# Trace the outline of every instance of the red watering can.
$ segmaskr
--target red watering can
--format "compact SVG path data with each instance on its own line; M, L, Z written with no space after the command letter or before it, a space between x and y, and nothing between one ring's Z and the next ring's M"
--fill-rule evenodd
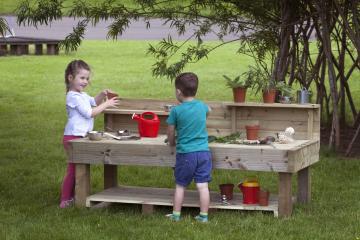
M258 194L260 187L258 181L255 179L251 180L247 180L244 182L239 184L238 186L243 194L243 203L246 204L257 204L259 201Z
M138 132L139 130L140 137L148 137L153 138L157 137L159 129L160 123L160 121L158 117L155 113L151 112L145 112L140 115L134 113L132 116L132 119L138 121Z

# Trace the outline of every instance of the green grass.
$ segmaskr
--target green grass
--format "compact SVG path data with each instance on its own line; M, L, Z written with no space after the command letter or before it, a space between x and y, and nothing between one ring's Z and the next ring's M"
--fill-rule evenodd
M1 0L0 3L0 14L14 14L17 7L22 1L23 0ZM132 1L130 0L121 0L121 2L126 2L127 4L131 4ZM74 2L70 0L66 0L64 5L66 5L72 2ZM97 2L96 0L88 0L86 1L92 3Z
M360 161L352 160L344 160L329 152L322 152L321 161L312 167L312 202L307 205L295 204L293 215L290 219L276 219L270 214L258 212L230 211L219 211L210 215L210 224L197 224L191 218L198 210L185 209L183 222L175 223L169 222L164 216L171 208L159 208L153 216L142 216L138 205L120 205L102 210L74 209L59 210L58 206L60 186L66 165L66 161L61 142L63 130L66 120L65 105L65 89L63 75L66 64L73 59L83 59L91 64L93 71L92 84L86 91L92 95L105 88L110 88L120 93L122 97L145 98L173 98L173 87L168 80L152 78L150 69L154 59L144 54L148 43L140 41L121 41L115 42L85 41L78 52L70 55L7 57L0 57L0 239L347 239L354 240L360 238L360 197L359 184ZM208 60L190 66L187 70L194 71L200 76L199 98L206 100L231 100L231 91L226 86L221 74L234 75L243 71L251 60L247 58L233 55L236 45L230 45L215 52ZM119 182L129 185L167 187L173 187L173 179L171 169L165 168L121 167L119 171ZM262 185L273 192L277 191L277 174L264 173L225 171L216 170L213 175L214 179L210 185L211 190L217 190L218 183L229 182L237 183L249 175L257 175ZM98 166L92 168L92 192L100 191L102 187L102 168ZM95 129L102 129L102 117L97 117ZM296 191L296 182L294 177L294 194ZM249 98L256 101L255 95Z
M15 12L15 10L22 1L23 3L23 0L1 0L0 3L0 14L14 14ZM132 0L117 0L115 1L125 5L126 6L131 8L135 8L139 6ZM94 4L103 2L104 1L92 0L86 0L86 2L90 4ZM65 0L64 2L64 6L66 7L71 5L73 2L73 0ZM36 2L33 0L29 1L32 2Z

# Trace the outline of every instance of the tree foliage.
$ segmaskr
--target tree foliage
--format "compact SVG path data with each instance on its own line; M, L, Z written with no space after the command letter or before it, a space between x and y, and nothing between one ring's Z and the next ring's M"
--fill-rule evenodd
M253 56L255 63L250 70L262 73L271 83L282 82L292 85L296 80L301 87L310 88L311 83L315 85L317 91L316 102L322 105L322 115L331 122L331 134L328 145L339 147L340 123L345 121L345 102L347 98L353 117L353 124L360 130L360 114L353 101L348 81L353 72L360 69L360 0L194 0L181 1L169 0L136 0L136 7L128 7L115 0L105 0L91 5L85 1L75 1L69 7L65 7L63 0L26 0L17 9L18 23L31 25L48 24L64 16L80 18L80 22L71 34L63 41L62 45L66 51L76 50L84 36L84 31L89 24L95 25L101 20L110 20L107 37L114 40L126 30L132 21L143 21L147 28L151 28L150 18L160 18L180 35L190 32L190 37L182 42L173 42L171 35L156 44L148 46L148 54L153 55L156 60L153 66L153 74L157 76L165 76L172 79L184 69L186 65L208 57L211 52L224 45L233 42L239 42L237 53ZM221 43L215 46L209 46L203 39L208 33L215 33ZM316 57L310 51L311 41L316 41L319 49ZM346 55L352 60L350 69L345 68ZM228 35L237 35L236 39L226 40ZM324 80L328 75L328 81Z

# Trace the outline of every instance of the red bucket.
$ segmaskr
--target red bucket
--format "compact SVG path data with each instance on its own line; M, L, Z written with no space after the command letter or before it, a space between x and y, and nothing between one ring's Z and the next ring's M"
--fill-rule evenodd
M157 137L159 129L160 123L160 121L158 117L155 113L151 112L145 112L140 115L134 114L133 113L132 119L138 121L138 129L140 137L148 137L153 138Z
M242 183L241 182L238 186L240 190L243 194L243 203L246 204L256 204L259 202L258 193L260 188L259 184L256 180L252 180L250 181L246 181Z

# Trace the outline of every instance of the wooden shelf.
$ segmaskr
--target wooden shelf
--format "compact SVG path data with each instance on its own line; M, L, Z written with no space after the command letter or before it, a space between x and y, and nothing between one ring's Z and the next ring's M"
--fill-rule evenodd
M91 207L99 203L107 202L108 203L122 203L135 204L150 205L169 206L173 206L173 199L174 189L162 188L140 187L120 186L107 189L99 193L87 197L86 202L86 207ZM236 192L233 199L228 202L231 204L225 205L220 202L220 196L219 192L211 192L210 197L211 201L210 204L210 208L217 209L242 210L273 211L275 217L278 217L278 201L276 196L271 195L268 206L260 206L256 204L242 204L242 195ZM186 207L199 207L199 199L198 192L194 190L186 190L183 206Z
M233 107L254 107L265 108L263 107L270 108L294 108L311 109L315 109L320 108L320 105L318 104L292 104L272 103L267 103L247 102L241 103L229 102L223 102L224 106Z
M131 110L133 109L126 109L112 108L108 108L103 112L106 114L115 114L132 115L133 113L140 114L141 114L145 112L152 112L156 114L156 115L163 116L168 116L169 114L169 112L167 112L159 110L141 110L137 109Z

